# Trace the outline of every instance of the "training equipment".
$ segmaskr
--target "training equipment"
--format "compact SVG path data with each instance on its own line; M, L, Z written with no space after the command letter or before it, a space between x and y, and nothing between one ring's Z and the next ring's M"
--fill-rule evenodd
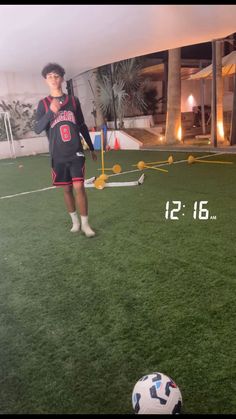
M85 179L84 183L85 187L87 184L92 184L95 180L97 178L94 177L92 177L88 179Z
M119 142L117 138L115 138L114 149L115 150L120 150L120 146Z
M101 142L102 140L100 135L98 134L96 134L94 140L94 149L96 150L100 150L101 148Z
M157 170L165 172L168 172L168 170L163 169L150 166L149 166L143 161L139 161L137 164L137 166L139 170L143 170L145 168Z
M143 170L143 168L150 166L148 165L153 165L165 163L171 164L175 161L174 160L172 155L170 155L167 160L161 161L151 162L147 162L141 161L134 165L131 166L136 166L140 169L138 170Z
M108 175L104 174L101 174L99 177L100 179L105 181L108 180Z
M167 163L172 164L174 160L172 155L170 155L167 160L162 161L150 162L144 163L148 165L153 164L158 164Z
M102 174L99 179L106 180L108 179L105 174L105 170L109 170L113 171L113 173L117 174L121 172L122 170L121 166L119 164L115 164L112 168L105 168L104 165L104 146L103 148L104 140L104 134L102 129L101 134L101 158L102 168L101 168L97 170L102 170ZM102 175L103 177L102 179L101 177Z
M105 168L104 161L104 146L103 148L104 140L104 133L102 129L101 131L101 159L102 167L103 168L97 169L102 171L102 174L97 178L93 178L93 182L85 182L85 187L90 188L90 187L94 187L99 190L101 190L107 187L131 186L142 185L144 181L144 174L142 174L140 178L136 181L124 182L114 182L106 183L106 180L107 182L109 176L114 176L114 175L107 175L105 174L105 170L112 170L115 175L118 175L122 172L122 168L119 164L115 164L112 168Z
M104 188L106 184L104 180L99 177L94 181L94 185L96 189L102 189Z
M97 189L103 189L106 187L114 187L133 186L138 186L143 184L144 180L144 175L143 173L137 181L119 182L113 182L107 183L99 177L92 183L88 183L84 186L87 188L95 187Z
M214 161L204 160L198 159L191 155L188 158L188 163L190 164L199 162L200 163L205 163L222 164L233 164L233 162L218 161Z
M179 414L181 410L182 404L182 396L179 388L171 378L164 374L159 372L154 372L144 376L135 384L132 395L132 405L134 410L136 414Z
M195 162L195 158L191 155L187 158L189 159L187 160L189 164L191 164Z
M115 164L112 168L101 168L97 170L104 170L104 171L106 170L113 171L113 173L120 173L122 170L121 166L119 164Z

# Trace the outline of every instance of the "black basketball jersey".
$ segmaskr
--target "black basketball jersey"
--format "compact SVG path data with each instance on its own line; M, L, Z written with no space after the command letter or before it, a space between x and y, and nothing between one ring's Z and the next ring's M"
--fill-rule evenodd
M80 132L89 146L90 150L94 150L88 129L85 123L80 104L78 98L73 96L65 95L59 111L56 115L50 110L50 105L53 98L51 96L47 96L39 102L36 115L35 132L39 134L41 132L45 129L49 142L49 151L54 161L63 162L70 160L75 157L77 152L83 152L83 148L82 146Z

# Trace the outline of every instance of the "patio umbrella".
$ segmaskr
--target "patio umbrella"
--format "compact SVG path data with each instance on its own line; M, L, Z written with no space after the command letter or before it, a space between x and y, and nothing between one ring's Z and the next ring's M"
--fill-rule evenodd
M222 77L225 77L233 75L236 77L236 51L234 51L229 54L223 57L222 60ZM212 79L212 64L203 69L196 73L191 75L188 79L189 80L201 80L202 83L204 79ZM230 141L231 145L235 144L235 140L236 126L233 116L233 111L232 113L231 126ZM202 109L204 106L204 101L202 101ZM234 102L236 99L235 93L234 92Z
M236 51L234 51L229 54L223 57L222 60L222 77L229 76L236 73ZM190 75L189 80L207 79L211 79L212 77L212 64L194 74Z

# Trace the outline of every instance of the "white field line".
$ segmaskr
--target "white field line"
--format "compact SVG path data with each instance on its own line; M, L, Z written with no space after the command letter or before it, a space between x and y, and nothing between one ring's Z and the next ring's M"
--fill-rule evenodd
M57 187L55 186L51 186L53 187L49 187L36 190L23 192L11 195L4 196L0 197L0 200L5 199L7 199L23 195L25 195L40 192L42 192L48 190L54 189ZM109 175L109 177L121 175L129 173L138 172L140 172L139 168L134 170L126 171L127 172L122 172L117 174L113 174ZM195 158L197 159L201 159L213 156L225 154L224 152L220 152L220 153L206 155L201 157L202 156ZM187 159L183 160L181 160L171 163L174 164L175 164L187 162ZM152 167L160 167L165 166L170 164L168 163L163 163ZM85 181L88 183L90 183L92 178Z
M54 189L57 187L55 186L51 186L53 187L49 187L36 190L23 192L11 195L4 196L0 197L0 200L3 199L11 198L23 195L25 195L40 192L48 190ZM95 177L90 178L85 181L85 187L87 182L88 186L91 183L95 180Z
M0 163L0 165L13 165L16 163L14 162L9 162L7 163L3 162L5 163Z
M23 195L30 194L34 193L48 190L56 188L55 186L51 187L50 187L36 190L23 192L11 195L4 196L0 197L0 199L4 199L11 198Z

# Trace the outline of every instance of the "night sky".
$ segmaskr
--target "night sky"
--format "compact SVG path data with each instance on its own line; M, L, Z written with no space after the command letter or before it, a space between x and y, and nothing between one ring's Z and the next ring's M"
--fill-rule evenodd
M189 46L183 47L181 49L181 57L184 59L206 59L211 60L212 58L212 46L211 42L207 42L205 43L197 44ZM145 57L154 58L163 58L167 57L167 51L163 51L162 52L152 53L154 54L149 54ZM232 50L232 48L229 43L225 42L224 49L224 54L222 55L226 55L229 54ZM233 35L235 43L234 49L236 49L236 33L233 34Z
M181 50L181 57L184 59L211 59L212 51L211 42L206 42L208 43L204 43L190 46L182 47ZM163 51L155 53L149 54L145 57L154 58L165 58L166 55L167 57L167 51Z

